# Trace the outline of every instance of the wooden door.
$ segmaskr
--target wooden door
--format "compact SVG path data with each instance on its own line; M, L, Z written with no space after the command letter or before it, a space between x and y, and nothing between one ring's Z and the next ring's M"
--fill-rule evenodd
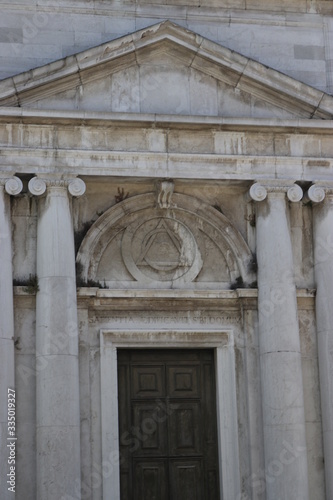
M214 364L214 354L212 350L120 350L118 352L118 384L121 500L219 500L219 491Z

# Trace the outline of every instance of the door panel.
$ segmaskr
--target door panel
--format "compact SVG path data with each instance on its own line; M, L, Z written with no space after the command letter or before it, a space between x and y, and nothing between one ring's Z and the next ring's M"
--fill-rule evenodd
M170 479L173 495L172 500L204 500L203 492L202 475L203 465L201 460L176 461L172 460L170 464Z
M131 370L132 380L132 392L133 398L148 398L155 397L153 398L162 397L165 395L164 366L133 366Z
M134 466L134 474L135 486L133 499L138 500L168 500L167 483L167 461L134 461L133 468Z
M177 350L167 349L134 350L118 349L118 403L119 411L121 500L219 500L219 489L214 366L214 354L212 350Z
M153 402L141 402L133 402L133 425L139 441L138 449L135 451L135 455L150 456L154 456L159 457L167 455L167 428L164 423L163 419L159 418L160 412L160 408Z
M178 408L173 411L170 415L169 422L169 447L170 455L179 456L190 455L192 456L201 455L202 451L201 442L201 430L200 426L201 418L200 402L182 402L177 404Z
M196 398L200 397L200 380L199 376L200 366L167 366L167 387L168 395L173 398L179 397L184 398L191 397Z

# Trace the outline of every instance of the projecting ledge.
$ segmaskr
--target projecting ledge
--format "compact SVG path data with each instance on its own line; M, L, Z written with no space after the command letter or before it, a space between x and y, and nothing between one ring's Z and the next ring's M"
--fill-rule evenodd
M231 298L256 298L259 291L255 288L248 289L224 290L218 291L214 290L210 291L176 290L172 289L164 290L145 290L101 289L97 287L78 287L77 292L78 298L92 297L115 298L180 298L216 299ZM34 295L37 293L26 286L14 286L14 295L18 296ZM315 298L316 289L301 288L297 290L297 298Z

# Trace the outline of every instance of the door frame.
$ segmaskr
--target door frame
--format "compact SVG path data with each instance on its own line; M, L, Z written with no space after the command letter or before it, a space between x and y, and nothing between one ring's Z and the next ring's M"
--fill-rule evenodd
M241 496L238 432L234 335L232 329L225 329L220 331L180 330L129 330L101 329L100 334L101 378L101 411L102 457L103 483L103 500L120 500L118 406L117 353L118 348L145 349L154 348L183 349L214 348L215 357L216 397L219 463L220 500L232 498L238 500Z

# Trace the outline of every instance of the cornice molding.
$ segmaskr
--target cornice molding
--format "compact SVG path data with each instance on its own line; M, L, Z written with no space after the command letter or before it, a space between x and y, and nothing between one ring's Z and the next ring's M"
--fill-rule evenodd
M175 49L184 65L195 69L240 90L244 91L269 103L294 113L301 118L331 119L333 115L333 97L218 44L169 21L165 21L112 41L4 80L0 82L0 106L23 106L106 76L115 71L137 64L145 49L168 52L172 55Z
M333 167L333 158L269 156L233 155L189 153L168 153L133 151L115 151L40 149L18 148L3 148L0 154L0 168L8 168L18 173L34 174L39 171L49 175L54 175L58 172L65 176L94 176L98 177L113 176L131 176L135 178L161 178L161 172L167 172L168 177L175 179L240 180L250 180L255 181L259 178L274 179L285 179L291 177L296 180L309 181L319 180L324 183L330 178Z
M301 133L333 133L333 120L293 119L263 118L228 118L216 116L179 115L115 112L106 112L71 110L42 110L34 108L24 108L0 106L0 123L9 123L48 125L66 125L71 126L75 125L84 126L88 125L109 127L111 125L126 127L127 126L142 126L156 128L177 128L181 127L219 130L236 131L256 130L262 132L275 130L294 134Z

